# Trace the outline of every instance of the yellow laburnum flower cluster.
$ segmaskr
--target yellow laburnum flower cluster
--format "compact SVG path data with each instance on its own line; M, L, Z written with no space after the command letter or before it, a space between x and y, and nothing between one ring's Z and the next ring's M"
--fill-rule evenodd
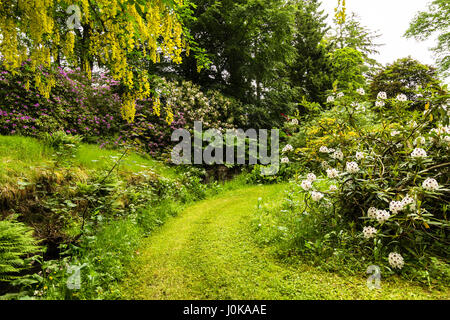
M346 0L338 0L338 4L336 8L334 9L335 13L336 22L341 25L342 24L344 24L346 20Z
M28 58L33 71L40 75L35 77L35 86L44 96L48 96L51 88L55 85L54 80L41 77L42 68L47 68L62 55L73 67L80 67L89 75L94 64L107 67L115 79L122 82L127 88L121 114L129 121L133 121L135 112L135 100L150 97L151 92L146 71L134 69L128 54L136 50L141 52L154 63L160 62L161 56L181 64L181 52L189 50L183 36L183 28L176 12L176 8L183 5L183 0L175 0L173 7L160 0L152 0L139 3L127 0L73 0L71 4L79 7L81 12L80 23L82 27L82 33L70 29L69 25L54 25L62 19L56 19L57 14L66 9L58 0L30 0L24 1L0 0L0 33L2 37L0 44L0 52L7 70L15 72ZM76 49L76 38L82 36L83 47ZM25 36L27 41L23 41Z

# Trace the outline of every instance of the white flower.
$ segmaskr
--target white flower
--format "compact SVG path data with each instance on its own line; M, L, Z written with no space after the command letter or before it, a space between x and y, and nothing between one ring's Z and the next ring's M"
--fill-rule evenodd
M365 90L362 88L360 88L356 90L357 93L361 95L364 95L365 94Z
M335 101L334 97L332 96L328 96L327 99L327 103L330 103Z
M307 180L311 182L314 182L316 179L316 175L313 173L309 173L307 176Z
M316 191L312 191L311 193L311 197L313 201L318 201L322 199L324 195L321 193Z
M402 256L398 253L395 252L391 252L388 257L389 264L394 268L396 268L401 269L404 265L404 260Z
M283 153L288 152L293 150L293 149L292 145L288 144L282 149L282 151Z
M289 158L288 157L285 157L281 158L281 163L289 163Z
M311 181L307 180L303 180L301 183L301 187L306 191L312 188L312 185Z
M420 136L421 137L417 137L414 141L414 145L424 145L426 143L426 139L424 137Z
M362 152L357 152L355 156L357 160L361 160L364 159L364 153Z
M409 121L407 124L412 128L418 127L416 126L418 125L416 121Z
M402 203L403 207L407 208L409 205L411 209L414 209L415 207L415 200L412 198L408 196L406 196L406 197L402 199Z
M329 190L331 192L337 191L338 189L336 185L330 185Z
M337 98L341 98L344 97L344 93L341 92L337 94Z
M435 190L439 188L439 184L438 183L435 179L431 178L428 178L423 182L422 187L425 189L431 191Z
M386 92L379 92L377 96L377 99L387 99L387 95Z
M408 100L407 96L404 94L400 94L397 96L397 100L401 102L404 102Z
M329 168L331 169L327 169L326 171L328 178L332 179L337 178L339 173L338 170L337 170L333 168Z
M327 169L330 167L327 161L322 161L321 164L322 168Z
M420 158L427 157L427 154L425 150L421 148L417 148L413 150L411 154L411 157L416 158Z
M395 130L391 132L391 136L395 136L400 134L400 131L397 131Z
M444 142L449 143L450 143L450 136L445 136L444 138Z
M385 210L377 210L376 213L376 220L380 223L382 223L388 220L390 217L391 216L389 212Z
M403 210L404 208L403 202L401 201L391 201L389 206L389 210L393 213L395 214Z
M378 107L383 107L385 106L385 102L380 100L378 100L375 102L375 106Z
M338 150L334 152L331 157L334 159L343 160L343 156L344 158L342 151Z
M334 153L336 150L332 148L329 148L328 151L328 153Z
M329 149L325 146L321 146L319 150L319 152L324 153L329 153Z
M366 239L371 239L369 238L375 237L377 230L376 228L372 227L368 226L370 227L364 227L363 230L363 234Z
M368 210L367 215L369 218L376 219L377 215L376 216L378 209L374 207L370 207Z
M347 162L346 165L346 171L350 173L357 173L359 171L359 167L357 163L355 162Z
M291 124L296 125L298 125L298 120L296 119L292 119L291 122Z

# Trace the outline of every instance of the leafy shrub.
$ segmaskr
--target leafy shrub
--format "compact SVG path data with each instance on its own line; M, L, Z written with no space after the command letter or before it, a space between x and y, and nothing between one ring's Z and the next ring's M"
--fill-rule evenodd
M404 96L379 98L375 106L365 98L363 89L357 94L351 92L329 100L335 107L323 113L299 131L307 138L302 141L302 145L293 147L294 153L306 170L293 183L294 191L302 193L303 213L293 210L279 215L296 215L289 221L295 221L286 236L293 239L291 245L301 251L315 252L326 262L337 258L341 251L349 262L362 257L359 263L352 263L356 269L373 264L381 265L387 273L401 272L404 276L431 284L448 281L448 234L450 226L448 219L449 165L449 146L450 140L449 117L447 109L448 97L435 94L429 100L422 102L423 111L410 111L411 102ZM390 101L390 107L386 109L386 99ZM377 113L382 108L382 115ZM347 267L352 264L344 263Z
M370 84L370 95L372 99L376 99L379 92L386 92L389 97L395 97L400 94L404 94L408 97L409 101L412 101L411 106L419 108L422 107L420 101L423 101L423 98L428 98L431 94L430 89L438 90L439 86L439 81L437 77L436 69L434 67L422 64L418 61L410 57L399 59L393 63L388 65L380 70L374 75Z

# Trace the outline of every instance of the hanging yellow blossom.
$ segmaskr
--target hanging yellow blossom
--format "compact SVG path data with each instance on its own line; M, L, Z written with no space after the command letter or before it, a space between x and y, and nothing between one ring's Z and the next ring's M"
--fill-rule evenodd
M135 57L134 52L138 50L153 63L160 62L161 56L180 64L182 52L189 50L181 20L177 12L184 4L182 0L172 2L161 0L142 1L116 0L74 0L69 4L78 9L73 13L67 13L67 17L61 20L61 9L66 10L70 5L54 0L34 0L28 1L0 0L0 32L2 36L0 44L0 55L7 70L15 73L29 58L29 66L35 74L34 85L44 96L48 97L51 89L55 84L54 79L45 79L42 75L46 68L50 68L55 61L65 60L73 67L80 67L90 77L92 67L99 64L109 69L114 79L122 82L126 87L122 114L127 121L133 121L135 112L135 99L148 98L151 93L147 75L137 75L137 71L131 65ZM82 33L75 29L82 26ZM25 36L27 41L20 41Z
M152 109L153 107L153 114L157 115L159 117L161 113L160 114L161 110L161 104L160 99L159 97L155 97L154 99Z
M171 125L174 120L174 117L172 109L169 105L166 109L167 114L165 119L168 125Z
M336 22L341 25L345 23L346 19L346 0L338 0L338 4L336 8L334 9L335 13Z

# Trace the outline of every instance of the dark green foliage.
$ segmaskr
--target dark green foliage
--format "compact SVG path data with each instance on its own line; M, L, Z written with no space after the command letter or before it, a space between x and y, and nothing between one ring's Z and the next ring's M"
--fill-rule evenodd
M418 87L439 90L439 81L437 77L435 68L422 64L418 61L409 57L405 58L399 59L393 63L388 65L375 74L370 85L370 94L373 99L376 99L378 93L382 91L387 93L388 98L394 98L399 94L405 94L409 100L413 101L412 107L423 109L425 103L421 103L418 101L426 97L421 97L417 91Z
M294 37L293 42L296 52L295 61L288 67L291 84L296 92L295 98L298 102L304 96L308 101L325 102L326 97L324 95L325 91L331 88L332 84L331 71L331 61L328 55L329 49L328 45L322 40L328 29L325 22L326 16L320 9L320 2L316 1L300 2L295 9Z
M288 80L285 70L286 65L294 59L294 48L292 47L293 5L279 0L264 1L260 0L242 0L238 1L222 0L195 0L196 7L194 15L197 19L188 24L191 34L200 47L204 48L208 54L211 61L210 68L197 72L197 65L194 58L190 57L185 58L183 63L178 67L174 66L177 75L209 89L215 89L242 102L251 121L247 126L262 127L269 127L281 121L281 113L287 113L289 106L285 99L282 100L273 95L277 92L289 92Z

